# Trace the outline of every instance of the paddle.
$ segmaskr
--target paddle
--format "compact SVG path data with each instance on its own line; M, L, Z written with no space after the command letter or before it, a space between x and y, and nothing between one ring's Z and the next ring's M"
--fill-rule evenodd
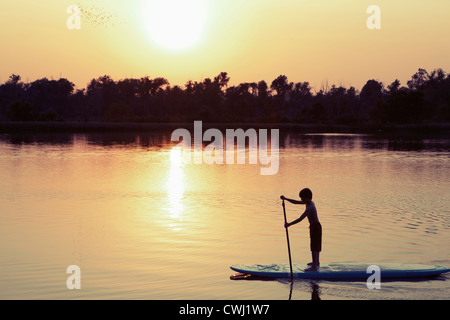
M293 280L293 275L292 264L290 248L289 238L288 229L289 228L285 227L286 232L287 242L289 258L290 269L291 277L291 283ZM281 200L283 200L282 204L283 208L284 217L285 225L287 222L286 213L284 199Z

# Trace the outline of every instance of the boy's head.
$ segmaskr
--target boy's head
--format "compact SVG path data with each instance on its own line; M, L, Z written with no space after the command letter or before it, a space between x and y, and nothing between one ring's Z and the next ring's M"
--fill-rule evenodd
M312 199L312 192L309 188L306 188L302 189L299 193L299 195L302 200L311 201Z

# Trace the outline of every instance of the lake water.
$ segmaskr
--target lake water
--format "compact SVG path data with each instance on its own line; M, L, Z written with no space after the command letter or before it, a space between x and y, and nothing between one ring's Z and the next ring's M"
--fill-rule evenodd
M450 227L450 140L448 136L390 137L367 135L289 133L280 130L279 172L274 175L260 175L260 165L202 164L186 164L170 139L171 132L64 134L0 134L0 299L289 299L422 299L450 299L450 274L429 280L382 282L381 290L369 290L364 282L295 281L292 286L285 280L262 281L230 280L232 264L289 263L280 194L295 199L303 186L312 189L323 229L323 249L320 262L412 263L450 265L449 235ZM293 263L310 262L308 223L305 221L289 229ZM78 265L81 270L81 290L69 290L66 285L68 265ZM294 220L303 212L304 206L286 204L288 220Z

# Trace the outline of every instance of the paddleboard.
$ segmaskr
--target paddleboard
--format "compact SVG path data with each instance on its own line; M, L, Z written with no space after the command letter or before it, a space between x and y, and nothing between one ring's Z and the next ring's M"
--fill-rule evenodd
M309 279L338 279L361 280L366 281L373 272L368 267L372 265L378 266L380 270L380 275L381 279L398 279L405 278L428 277L436 276L446 272L450 272L449 268L442 266L414 264L400 264L392 263L376 264L348 262L344 263L330 263L321 265L318 271L308 272L303 271L309 266L298 264L294 264L292 269L294 278ZM231 269L242 274L246 274L259 277L278 278L286 278L291 276L289 264L255 264L251 265L231 265Z

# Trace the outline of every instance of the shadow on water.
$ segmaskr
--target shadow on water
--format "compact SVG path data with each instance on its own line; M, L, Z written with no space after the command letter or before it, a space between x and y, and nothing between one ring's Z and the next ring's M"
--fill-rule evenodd
M311 296L311 300L321 300L322 291L320 284L323 280L295 279L291 281L285 278L269 278L253 276L249 275L246 275L239 278L233 280L250 281L278 281L278 282L289 286L288 300L292 300L293 296L294 289L301 290L305 292L310 292ZM432 281L448 281L448 276L443 274L439 275L416 278L402 278L401 280L397 279L386 279L382 280L381 284L390 284L398 282L409 283L418 283ZM327 283L341 283L345 284L352 283L360 283L364 285L364 281L346 280L340 280L326 280Z
M314 280L296 280L302 282L304 286L310 287L309 288L311 295L311 300L321 300L321 289L319 285L320 281ZM294 280L295 281L291 281L289 286L290 288L288 300L292 300L292 296L294 285L297 282Z
M292 296L294 287L294 284L304 287L305 285L309 287L311 294L311 300L321 300L320 296L321 290L319 285L320 281L316 280L294 279L296 280L292 281L282 278L270 278L260 277L249 275L239 274L235 274L229 278L233 280L248 281L277 281L283 284L289 284L289 293L288 300L292 300Z

